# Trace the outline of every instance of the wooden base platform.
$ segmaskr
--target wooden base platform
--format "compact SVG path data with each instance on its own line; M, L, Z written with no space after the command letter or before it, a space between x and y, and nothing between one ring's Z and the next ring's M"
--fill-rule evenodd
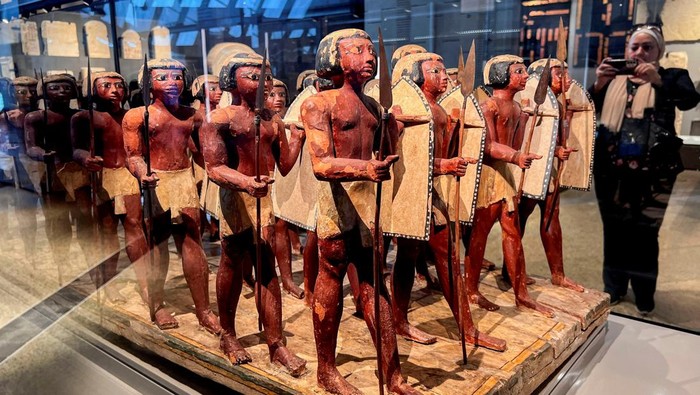
M495 352L482 348L468 347L468 365L462 365L458 329L442 294L415 288L409 318L412 323L426 332L438 336L438 343L431 345L421 345L402 339L398 340L403 375L412 386L426 393L443 394L519 394L530 393L543 383L608 317L609 301L607 294L592 290L580 293L553 286L548 280L537 278L537 283L529 287L531 295L540 302L556 309L556 318L550 319L533 311L516 308L512 291L504 292L498 288L495 272L482 273L482 293L501 306L500 310L491 313L472 305L472 313L479 330L507 340L508 348L505 352ZM80 319L97 324L197 373L242 393L297 394L320 394L325 392L315 385L317 364L311 313L304 303L283 292L283 322L288 346L307 362L308 372L296 379L288 375L283 368L270 363L263 333L258 332L253 292L244 286L238 309L237 328L241 342L253 357L253 363L235 367L220 353L218 338L201 329L193 313L192 301L177 258L173 258L166 288L166 301L180 323L180 328L162 331L150 323L147 309L132 286L122 287L121 292L128 300L122 304L100 303L95 295L78 313ZM346 282L343 316L338 339L337 360L339 370L354 385L367 394L378 393L375 353L369 332L363 320L353 315L354 308ZM212 308L215 312L215 273L210 274L210 291ZM298 284L302 282L299 257L295 255L294 276ZM131 268L122 273L132 278ZM211 257L209 262L215 266L217 258Z

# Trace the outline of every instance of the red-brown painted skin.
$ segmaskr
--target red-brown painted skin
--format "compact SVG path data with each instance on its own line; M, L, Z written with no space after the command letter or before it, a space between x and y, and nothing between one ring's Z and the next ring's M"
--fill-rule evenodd
M388 179L390 166L398 157L391 154L382 161L372 159L374 136L379 121L376 106L362 91L363 84L373 76L376 69L376 56L372 42L364 38L345 38L337 42L343 74L334 78L343 81L342 87L320 93L306 100L302 108L302 118L308 137L314 172L319 180L347 181L366 180L377 182ZM373 285L372 266L372 249L362 247L358 227L337 237L331 238L318 238L319 252L319 271L315 287L312 311L318 360L317 378L319 386L333 393L356 394L361 392L349 383L337 370L335 362L335 352L342 309L342 281L350 264L356 267L359 283L359 306L375 343L380 340L383 345L380 365L383 370L389 390L398 393L418 393L401 377L395 333L386 290L382 284ZM398 128L393 118L390 122L389 143L384 146L394 147L398 136ZM380 317L376 319L374 312L374 291L380 291ZM375 327L381 325L382 339L375 339ZM364 204L375 205L373 199Z
M281 119L268 110L263 110L260 128L261 182L255 181L255 168L254 164L255 138L254 114L256 93L258 82L245 77L253 73L260 73L260 67L244 66L236 69L237 90L241 100L240 105L232 106L214 111L202 131L202 147L209 177L223 188L246 192L255 197L265 197L269 192L268 185L274 181L268 176L277 163L282 174L286 174L292 167L299 153L304 137L303 131L295 131L288 142ZM251 357L237 339L235 320L237 305L240 296L244 272L255 260L254 229L249 229L244 232L223 238L221 263L217 275L217 296L222 328L221 348L233 364L250 363ZM281 294L274 267L274 257L272 249L274 226L263 226L262 233L261 279L255 279L261 283L261 304L258 308L264 327L271 360L285 366L293 377L304 373L306 362L291 352L285 345L286 340L282 332L281 305Z
M548 316L553 316L552 310L536 302L529 296L526 286L526 277L524 267L524 256L520 232L517 205L514 211L508 213L505 199L484 208L476 208L467 262L467 288L470 302L488 310L497 310L499 306L487 300L478 290L479 274L481 269L487 237L494 223L499 220L502 230L502 244L505 263L512 281L516 298L516 305L532 308ZM524 169L529 168L533 160L542 159L538 154L517 152L513 147L521 147L528 116L521 109L519 104L513 100L515 93L524 89L528 75L524 65L516 63L509 66L509 84L503 88L495 88L492 97L481 104L488 131L484 160L488 165L500 160L513 163Z
M521 234L524 234L527 220L534 210L536 206L540 206L540 233L551 274L553 284L580 292L585 291L584 287L564 275L562 233L559 217L559 201L560 193L556 191L550 192L548 190L544 200L537 200L524 197L519 208ZM555 151L555 155L562 163L569 159L570 154L578 150L570 148L564 148L561 144L564 136L568 136L570 123L573 112L569 111L563 115L563 108L560 103L559 108L561 119L566 116L564 121L559 122L558 145ZM560 66L551 67L551 74L550 87L555 95L559 96L563 92L567 91L571 83L568 73L564 74ZM549 228L546 227L549 221Z
M94 83L97 107L93 112L93 125L96 149L94 158L90 156L90 118L87 110L81 111L71 118L71 133L73 144L73 158L90 172L99 172L105 167L114 169L126 166L126 152L124 148L122 121L126 111L121 106L126 93L123 80L115 77L96 78ZM144 256L149 252L142 225L142 211L139 193L124 197L126 215L115 215L112 202L108 201L97 206L97 221L101 235L100 244L104 251L120 251L116 225L121 221L125 232L127 254L134 267L142 300L148 304L147 273L148 263ZM98 288L116 276L119 253L117 252L104 263L104 276L96 269L90 273ZM123 297L110 287L105 287L111 300L119 300Z
M171 328L177 326L177 322L163 306L163 290L169 264L168 239L172 234L177 250L181 253L183 269L195 306L195 313L201 325L210 332L218 334L221 330L217 318L210 309L208 289L208 267L201 243L199 228L200 219L198 207L183 209L182 216L183 224L173 225L169 212L153 217L151 223L154 241L157 246L154 252L156 264L151 270L153 289L149 295L155 312L155 323L161 328ZM150 158L152 168L168 171L190 168L191 164L188 154L188 149L194 149L191 134L201 126L202 118L193 108L179 106L178 99L183 89L184 80L182 70L176 69L151 69L153 103L149 107L149 126ZM123 121L124 142L127 155L127 167L131 172L145 187L154 188L158 180L156 172L149 176L143 155L144 145L142 137L144 106L127 111Z

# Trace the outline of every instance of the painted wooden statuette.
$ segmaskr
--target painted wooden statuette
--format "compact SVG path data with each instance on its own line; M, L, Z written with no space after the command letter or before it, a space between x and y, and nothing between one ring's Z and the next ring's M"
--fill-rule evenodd
M222 239L222 255L217 277L217 298L223 330L220 347L233 364L243 364L251 361L251 356L238 341L235 323L237 307L242 287L244 263L257 262L258 268L255 288L257 309L264 328L271 361L282 364L292 376L297 377L306 370L306 362L286 347L286 340L282 331L281 298L280 288L274 266L274 220L268 185L274 181L268 176L277 164L284 175L297 159L304 137L303 130L296 130L288 141L282 120L264 106L261 89L271 89L272 78L269 72L260 72L264 61L257 54L239 53L231 57L220 73L220 87L235 97L240 97L240 104L214 110L202 131L201 141L209 178L220 186L221 209L220 228ZM255 118L259 116L259 136L256 132ZM260 229L260 240L256 235Z
M505 264L512 280L517 306L529 307L549 316L553 316L552 310L538 303L531 298L526 287L526 277L524 267L524 255L521 238L518 214L518 196L516 181L509 177L505 164L512 163L523 169L529 168L533 160L541 159L540 155L517 150L523 141L528 116L514 99L516 93L525 89L528 76L527 70L521 58L511 55L500 55L489 59L484 69L484 80L486 85L493 87L493 96L481 104L488 131L481 178L468 255L467 272L467 289L470 303L475 303L488 310L497 310L499 306L487 300L478 290L479 275L481 268L488 235L495 222L499 220L502 230L502 241Z
M150 219L151 237L157 246L154 251L155 264L150 271L149 280L152 284L149 290L151 318L160 329L177 328L178 322L166 309L164 303L164 287L169 264L168 238L172 235L176 246L182 257L183 272L194 302L195 312L200 325L209 332L216 334L222 331L216 316L209 308L208 276L209 270L203 250L199 231L200 217L197 193L188 152L194 145L191 136L202 125L203 117L192 108L181 106L178 101L184 87L186 69L180 62L170 59L150 60L146 68L139 71L139 79L143 88L145 77L152 81L152 104L129 110L125 115L122 123L127 160L127 168L139 181L150 197L152 207L146 207L153 215ZM148 118L148 129L144 130ZM149 174L151 164L153 171Z
M321 40L316 58L316 69L319 77L332 80L337 88L321 92L307 99L303 104L301 118L308 137L313 169L317 178L322 181L319 187L317 231L320 260L312 308L312 313L318 360L317 378L319 386L330 392L342 394L361 393L337 371L335 353L343 303L343 280L349 265L355 265L359 280L359 306L376 345L381 342L380 378L386 377L388 390L399 393L417 393L401 376L396 339L387 292L383 284L373 284L373 233L376 205L375 184L388 179L391 164L399 158L395 155L387 155L384 160L375 159L372 154L383 146L390 153L398 138L399 128L392 116L385 133L378 133L383 111L378 103L363 93L363 85L376 74L377 55L369 35L362 30L346 29L329 34ZM379 305L380 311L379 318L375 314L375 292L380 292ZM381 327L381 339L376 339L376 324ZM383 145L380 140L384 134L387 140Z
M116 225L121 221L124 228L127 255L134 266L140 294L144 302L148 304L148 262L146 258L148 247L142 225L142 212L138 180L126 168L127 157L124 145L122 121L126 111L123 106L128 94L125 80L120 74L113 72L97 72L88 77L93 81L83 87L85 97L91 97L89 105L95 104L94 111L84 110L74 115L71 120L71 133L73 144L73 158L88 171L96 175L96 190L93 195L96 199L96 219L100 233L100 243L103 250L111 253L118 251L110 256L104 264L104 271L93 269L90 273L98 288L112 279L116 274L120 248ZM107 296L114 301L123 299L112 286L107 286ZM88 85L93 92L87 92Z

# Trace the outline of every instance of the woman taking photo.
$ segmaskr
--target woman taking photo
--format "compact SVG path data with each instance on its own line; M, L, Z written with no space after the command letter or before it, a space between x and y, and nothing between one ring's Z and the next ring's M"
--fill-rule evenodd
M596 139L594 172L595 188L604 229L604 257L603 278L606 292L611 295L611 304L617 304L626 294L630 282L635 296L635 303L640 314L647 315L654 309L654 296L658 271L658 234L666 207L665 203L654 198L662 194L670 194L676 177L683 170L679 153L682 142L676 135L674 125L676 108L686 110L694 108L700 100L686 69L659 67L659 61L664 54L665 44L660 25L645 24L633 27L626 50L626 61L617 61L607 58L596 70L596 81L589 90L600 112Z

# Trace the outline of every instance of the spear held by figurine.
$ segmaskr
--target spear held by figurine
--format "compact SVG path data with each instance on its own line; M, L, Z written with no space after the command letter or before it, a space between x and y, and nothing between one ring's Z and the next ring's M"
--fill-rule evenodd
M565 88L565 81L567 80L568 68L565 64L567 57L566 33L564 29L562 17L559 21L557 48L557 59L560 63L560 66L562 70L562 76L561 81L562 91L560 95L561 99L560 103L562 108L563 118L560 124L565 125L564 129L564 133L561 134L561 144L562 148L566 149L567 135L569 131L568 129L567 110L567 104ZM564 169L566 162L558 158L558 171L554 181L554 194L559 194L559 190L561 175ZM547 216L545 228L548 231L554 214L554 204Z
M260 144L261 132L260 128L262 113L264 109L264 100L265 82L267 58L267 48L266 44L267 40L263 46L263 58L261 70L261 77L258 81L258 87L256 92L255 113L254 123L255 125L255 151L254 156L255 178L255 182L261 182L260 157ZM261 262L261 202L260 197L256 197L256 213L255 246L256 253L255 282L256 306L258 310L258 329L262 331L261 308L261 283L262 279Z
M465 330L463 323L465 314L463 310L469 306L466 297L466 268L463 276L462 274L460 260L460 207L461 203L460 194L460 178L458 175L455 181L455 227L454 252L452 260L456 261L458 272L458 276L456 290L458 298L458 316L463 362L466 366L467 360ZM462 157L462 153L465 124L466 106L470 96L474 88L475 62L474 42L473 40L466 61L464 62L461 47L458 64L458 79L460 82L460 90L463 96L463 101L460 111L458 141L458 157Z
M150 155L149 124L149 105L151 101L150 95L151 87L151 74L147 62L147 55L144 55L144 59L142 79L142 88L141 92L144 105L143 124L143 134L144 148L142 152L147 169L146 176L151 176L152 173ZM153 234L153 228L152 195L153 191L151 187L142 185L141 189L143 197L144 207L143 206L146 233L149 249L149 265L150 271L157 270L155 262L155 244ZM149 309L151 320L155 322L156 318L155 316L158 306L153 306L152 300L155 287L153 275L149 275L147 281L149 300Z
M549 86L550 74L550 59L548 59L543 70L539 81L535 91L534 98L535 103L534 112L534 116L535 118L531 124L530 129L528 134L524 151L525 155L529 154L535 127L538 122L537 117L543 117L539 112L540 105L543 104L547 95L547 90ZM527 168L524 168L520 179L517 196L517 201L518 203L522 200L524 182Z

